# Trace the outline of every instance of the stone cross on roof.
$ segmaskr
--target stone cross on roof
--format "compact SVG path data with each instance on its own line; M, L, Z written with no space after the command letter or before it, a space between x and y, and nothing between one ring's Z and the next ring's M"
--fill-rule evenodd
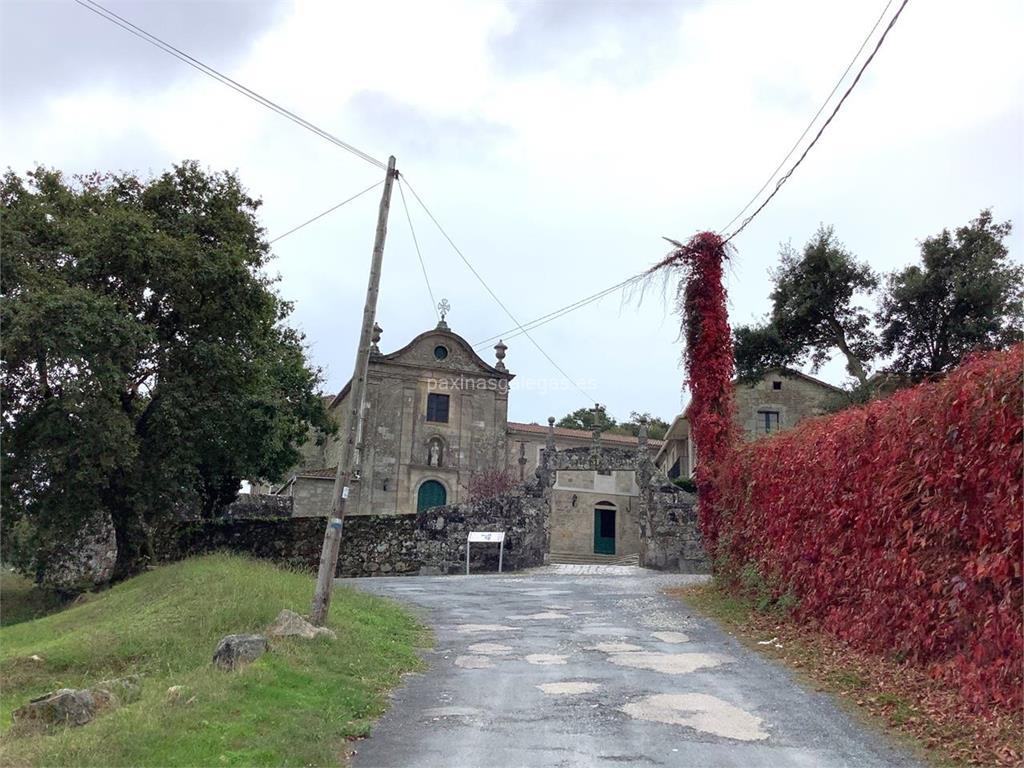
M449 328L446 322L446 315L450 312L451 306L447 299L442 299L440 303L438 303L437 308L439 315L439 320L437 325L437 329L448 331Z

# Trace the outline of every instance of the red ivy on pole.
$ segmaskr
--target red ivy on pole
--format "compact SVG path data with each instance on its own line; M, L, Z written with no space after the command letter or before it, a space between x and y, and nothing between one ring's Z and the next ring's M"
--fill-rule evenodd
M683 320L685 381L693 396L687 414L697 451L696 482L700 499L699 516L705 545L712 556L716 555L721 522L721 511L718 504L721 472L731 462L736 440L732 379L734 367L732 337L727 315L726 293L723 283L723 261L728 257L726 244L720 236L710 231L695 234L687 244L674 243L677 247L649 272L671 269L682 272L677 294L678 308Z

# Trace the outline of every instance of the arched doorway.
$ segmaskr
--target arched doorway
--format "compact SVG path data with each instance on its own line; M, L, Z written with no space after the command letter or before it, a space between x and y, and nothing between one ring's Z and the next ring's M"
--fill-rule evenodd
M594 546L593 550L595 554L615 554L616 548L616 507L613 503L606 501L599 501L594 508Z
M447 497L447 493L443 484L435 480L427 480L419 486L417 497L417 513L432 507L442 506L446 504Z

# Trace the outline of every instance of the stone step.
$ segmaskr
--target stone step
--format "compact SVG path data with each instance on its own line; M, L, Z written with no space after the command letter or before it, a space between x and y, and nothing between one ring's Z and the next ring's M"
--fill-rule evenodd
M550 564L621 565L639 565L639 558L638 554L622 555L613 555L586 553L550 552L549 559Z

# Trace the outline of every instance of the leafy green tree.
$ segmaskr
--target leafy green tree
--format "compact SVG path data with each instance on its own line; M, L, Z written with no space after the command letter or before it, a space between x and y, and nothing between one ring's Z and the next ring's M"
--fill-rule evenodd
M609 429L609 433L635 436L639 435L641 421L646 421L648 430L648 437L657 440L663 439L669 428L669 423L646 412L641 413L636 411L631 411L629 420Z
M5 544L21 542L22 551L3 553L42 573L51 547L68 540L97 512L109 513L117 534L119 575L130 573L152 556L151 532L160 518L181 509L209 515L235 497L242 478L275 479L300 457L297 450L311 426L329 429L318 394L319 372L306 365L301 336L284 323L292 307L280 299L263 271L270 251L255 217L260 202L248 196L234 175L206 173L191 161L147 182L132 174L84 176L69 182L57 171L40 168L22 177L9 171L0 182L1 246L0 290L3 474L0 490L4 511Z
M565 416L556 422L556 426L565 428L592 431L596 422L602 432L617 426L617 421L606 413L605 408L601 407L597 410L596 420L594 409L590 408L580 408Z
M952 234L946 229L920 243L921 263L888 275L881 303L876 319L881 329L881 351L894 357L890 370L916 379L951 370L970 350L1000 348L1022 339L1024 324L1024 268L1007 263L1008 251L1003 241L1011 232L1011 222L995 223L991 210L982 210L978 217Z
M759 379L769 368L802 365L809 359L815 372L838 350L845 358L847 371L863 386L868 380L868 364L875 354L877 341L871 330L869 312L858 304L858 299L871 293L877 288L878 280L872 270L844 248L831 227L821 227L799 253L786 244L780 252L780 265L771 272L775 287L771 294L773 306L767 321L761 325L738 327L734 334L737 369L740 379L747 381Z

